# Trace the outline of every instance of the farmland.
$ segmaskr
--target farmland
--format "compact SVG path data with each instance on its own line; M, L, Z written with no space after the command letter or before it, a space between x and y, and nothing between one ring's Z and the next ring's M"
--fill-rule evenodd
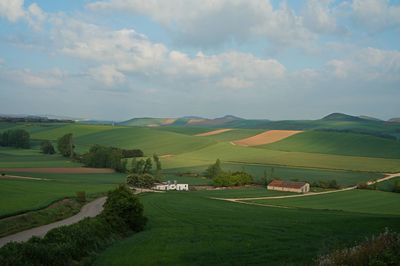
M209 265L218 262L229 265L262 264L267 261L269 265L282 265L282 263L309 264L316 255L325 253L333 248L351 244L362 239L366 236L382 231L386 226L400 231L399 216L381 214L377 215L349 212L306 209L284 209L245 205L208 199L208 192L198 192L196 193L181 193L151 194L142 196L141 200L145 207L145 214L149 219L149 223L145 231L119 242L100 255L95 265L129 265L134 261L138 264L155 265L159 264L168 265L185 265L189 261L195 265ZM243 191L237 194L245 196L247 192ZM217 191L213 196L218 196ZM223 195L224 191L219 196Z
M73 169L84 166L59 155L45 155L39 152L38 145L42 140L50 140L54 143L64 134L73 133L77 153L84 153L94 144L133 149L142 149L147 157L159 153L163 167L162 180L174 180L192 185L211 185L213 181L202 176L209 165L219 158L225 171L244 171L253 174L255 181L261 182L261 178L306 181L310 183L334 180L343 188L382 177L386 172L400 172L400 160L397 149L398 141L361 134L332 132L306 131L267 145L248 147L233 145L232 141L251 137L265 131L264 129L235 129L208 136L197 136L217 129L205 127L187 127L171 126L153 127L70 124L2 124L1 128L23 128L31 133L33 148L24 150L7 147L0 147L0 168L8 168L7 175L41 178L46 180L32 180L5 178L0 179L0 217L41 209L58 200L68 197L75 197L77 191L84 191L89 195L99 195L126 181L126 174L112 173L57 173L30 171L18 172L22 168L66 168ZM346 246L389 227L394 230L400 230L399 194L366 190L357 190L297 198L254 200L245 202L261 205L272 205L290 207L286 209L235 203L212 198L236 198L282 196L292 194L267 190L263 187L253 185L244 188L143 194L139 197L144 204L145 214L149 220L146 230L120 241L99 256L94 265L130 265L133 260L138 264L184 265L189 261L196 265L212 264L218 262L237 265L254 264L266 261L292 263L297 262L308 264L317 256L338 247ZM377 184L377 188L383 190L393 186L394 179Z

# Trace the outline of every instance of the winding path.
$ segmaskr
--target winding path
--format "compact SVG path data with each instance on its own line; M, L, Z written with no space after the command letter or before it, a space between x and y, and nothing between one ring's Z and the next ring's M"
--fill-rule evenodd
M312 192L304 194L291 195L281 196L271 196L263 197L241 198L222 198L210 197L211 199L222 200L232 202L240 203L244 204L257 205L273 207L279 207L281 208L285 206L268 205L244 202L247 201L257 200L276 199L290 198L311 196L325 194L335 193L352 190L357 188L357 186L353 186L351 187L343 188L343 189L327 191L319 192ZM400 173L396 173L392 174L387 174L383 177L379 179L367 182L367 185L371 185L377 183L389 180L396 177L400 177Z
M103 209L103 206L106 200L106 197L101 197L83 206L79 213L66 219L49 224L38 227L33 228L14 234L1 238L0 239L0 247L1 247L10 242L23 242L29 240L33 236L43 237L49 231L53 229L61 226L74 224L87 217L94 217L101 213Z

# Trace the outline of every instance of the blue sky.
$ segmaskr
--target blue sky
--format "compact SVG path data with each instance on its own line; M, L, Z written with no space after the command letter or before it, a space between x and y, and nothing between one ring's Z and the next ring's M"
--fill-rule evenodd
M84 1L0 0L0 113L15 114L51 114L75 117L120 120L141 116L174 117L189 115L213 117L231 114L248 118L291 119L314 119L333 112L341 112L357 115L369 115L384 119L400 116L400 1L376 0L335 1L331 0L286 1L268 0L88 0Z

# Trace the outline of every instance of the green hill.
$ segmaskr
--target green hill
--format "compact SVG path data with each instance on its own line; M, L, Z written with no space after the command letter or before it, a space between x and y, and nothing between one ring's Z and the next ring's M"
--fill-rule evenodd
M400 158L400 142L398 141L366 135L349 133L315 131L307 131L287 138L275 143L261 146L268 149L286 151L291 151L313 153L319 153L369 157L394 158Z
M155 153L162 155L165 154L178 154L203 148L216 142L206 139L189 136L172 132L157 130L157 129L142 127L128 127L126 128L117 128L112 130L90 134L76 138L76 144L78 145L78 149L83 150L89 148L90 145L97 144L125 148L136 148L141 149L148 155Z

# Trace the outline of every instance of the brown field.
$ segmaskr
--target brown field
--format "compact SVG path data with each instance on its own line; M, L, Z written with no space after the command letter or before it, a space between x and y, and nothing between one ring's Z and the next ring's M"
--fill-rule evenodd
M220 134L228 131L229 131L233 130L231 129L227 128L229 129L220 129L216 130L203 133L195 135L196 136L208 136Z
M242 146L254 146L268 144L279 141L286 138L291 136L302 132L303 131L285 130L270 130L265 132L264 132L251 137L239 140L233 141L232 144Z
M112 169L104 168L90 168L80 167L77 167L73 168L0 168L0 172L24 172L29 173L27 172L34 173L51 173L76 174L91 174L112 173L116 172Z
M174 118L167 118L160 124L163 125L169 125L175 122L177 120Z

